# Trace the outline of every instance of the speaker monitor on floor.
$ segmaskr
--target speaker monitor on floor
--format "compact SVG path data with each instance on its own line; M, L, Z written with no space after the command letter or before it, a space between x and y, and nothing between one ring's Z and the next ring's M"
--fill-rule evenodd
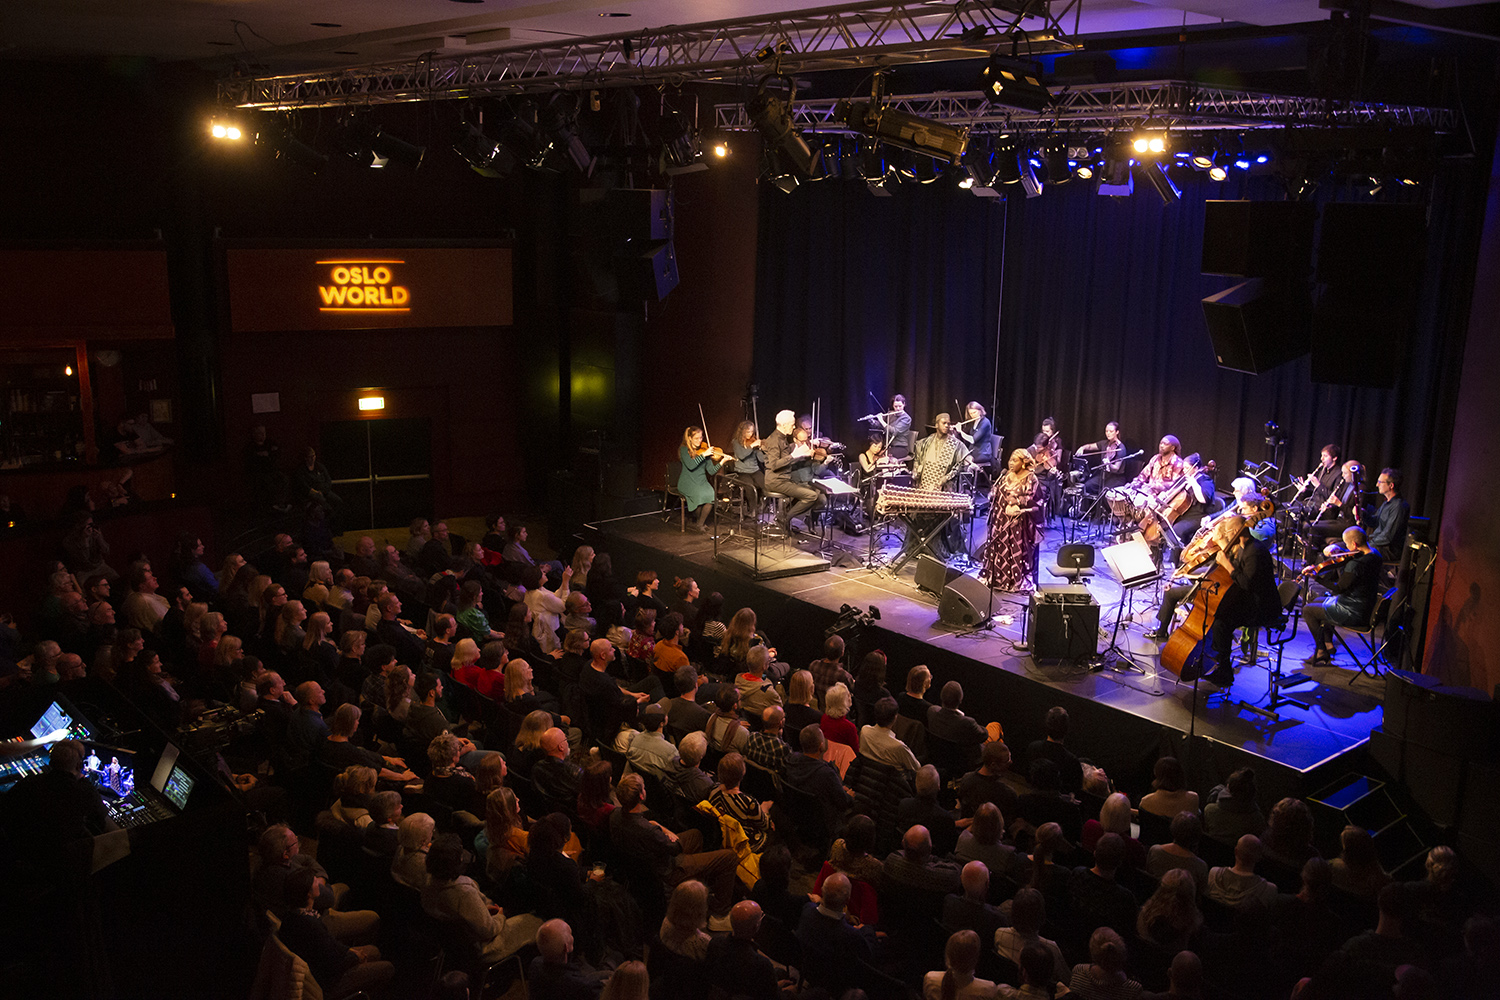
M939 607L939 618L945 624L970 627L981 621L987 614L991 602L990 589L974 577L960 574L955 576L942 590Z
M1096 655L1098 650L1100 607L1090 594L1085 602L1077 600L1071 592L1086 589L1081 587L1054 588L1058 593L1033 594L1031 609L1031 642L1034 659L1043 660L1076 660Z
M1253 278L1202 300L1202 305L1217 364L1223 368L1253 374L1261 374L1307 353L1310 349L1309 320L1311 312L1310 298L1305 286L1293 281Z
M930 593L940 595L949 582L962 575L959 571L951 568L944 563L929 555L923 554L917 560L914 581L917 587Z

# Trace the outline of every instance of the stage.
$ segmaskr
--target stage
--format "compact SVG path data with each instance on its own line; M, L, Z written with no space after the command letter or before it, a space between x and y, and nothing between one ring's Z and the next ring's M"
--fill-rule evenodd
M1331 667L1304 667L1313 645L1303 624L1284 650L1283 673L1310 676L1313 680L1282 691L1309 707L1280 706L1274 720L1246 708L1267 706L1271 649L1262 648L1258 662L1238 664L1233 688L1224 691L1204 681L1195 689L1158 666L1157 645L1142 635L1154 626L1161 584L1131 592L1117 641L1129 661L1112 656L1106 669L1091 670L1086 662L1039 660L1014 646L1022 639L1026 600L1023 596L996 592L994 629L970 634L938 620L938 596L916 587L914 559L896 574L869 566L869 537L851 537L838 530L820 552L817 538L762 543L762 565L797 567L801 574L754 580L745 566L751 541L729 531L734 525L726 518L718 536L679 531L677 515L641 514L588 526L589 542L615 554L616 567L651 567L662 575L662 598L669 603L672 577L694 575L704 594L717 590L726 597L725 618L746 604L758 610L760 627L783 659L798 669L819 655L824 631L844 605L879 608L880 619L863 647L883 649L891 659L887 687L897 693L910 666L927 663L936 677L931 698L944 681L958 678L966 690L965 710L982 719L1001 718L1015 752L1040 735L1041 714L1053 703L1067 706L1074 723L1068 744L1132 791L1149 778L1149 766L1161 753L1174 753L1188 764L1193 786L1206 790L1238 766L1253 765L1266 793L1306 795L1347 772L1368 770L1363 751L1371 729L1381 724L1383 680L1358 675L1342 650ZM1109 646L1122 590L1101 558L1087 587L1100 606L1099 651ZM1066 583L1047 574L1065 532L1051 526L1041 556L1041 583ZM882 538L875 562L894 556L900 541ZM975 542L985 536L982 516L972 525Z

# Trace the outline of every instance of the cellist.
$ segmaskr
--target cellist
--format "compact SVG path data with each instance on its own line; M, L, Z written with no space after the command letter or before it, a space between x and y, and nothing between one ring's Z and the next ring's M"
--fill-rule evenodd
M1203 663L1202 677L1225 689L1233 685L1234 675L1231 662L1234 632L1241 627L1270 625L1280 619L1282 610L1275 575L1274 561L1265 545L1249 533L1250 520L1239 514L1228 518L1220 536L1227 539L1214 554L1214 561L1229 574L1229 589L1220 597L1211 626L1212 671ZM1191 584L1167 590L1158 616L1158 628L1146 637L1161 642L1169 638L1168 630L1177 605L1191 593ZM1258 494L1248 494L1240 501L1243 507L1259 506L1265 500ZM1194 679L1184 673L1184 679Z

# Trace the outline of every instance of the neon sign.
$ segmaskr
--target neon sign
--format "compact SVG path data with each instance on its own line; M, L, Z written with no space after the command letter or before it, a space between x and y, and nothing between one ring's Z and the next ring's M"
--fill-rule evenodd
M406 261L389 259L363 260L330 260L316 261L319 266L332 266L329 275L330 284L319 284L318 291L321 303L320 313L409 313L411 297L408 287L393 284L394 275L390 265L401 265Z

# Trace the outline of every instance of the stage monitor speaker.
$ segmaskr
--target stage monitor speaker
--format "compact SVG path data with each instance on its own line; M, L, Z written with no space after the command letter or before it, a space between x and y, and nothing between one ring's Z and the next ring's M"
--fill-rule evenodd
M661 302L680 283L673 241L668 240L663 242L632 243L617 260L620 285L620 297L622 301Z
M1294 282L1255 278L1201 300L1217 364L1223 368L1253 374L1261 374L1307 353L1310 348L1309 334L1310 300L1304 285Z
M1038 600L1033 593L1031 608L1031 645L1034 658L1040 660L1076 660L1096 655L1098 650L1100 607L1092 598L1088 603L1069 603Z
M962 575L960 571L953 569L929 555L923 554L918 557L915 572L914 582L918 588L940 596L945 588L952 580Z
M973 577L961 574L956 576L943 588L939 605L939 619L946 624L967 627L975 625L985 617L990 606L990 591L986 585Z
M1241 277L1305 276L1311 268L1315 207L1312 203L1208 200L1205 206L1201 271L1207 274Z
M1383 296L1415 294L1424 269L1426 242L1426 207L1421 204L1370 204L1335 202L1324 206L1318 244L1317 282L1343 290L1367 292Z

